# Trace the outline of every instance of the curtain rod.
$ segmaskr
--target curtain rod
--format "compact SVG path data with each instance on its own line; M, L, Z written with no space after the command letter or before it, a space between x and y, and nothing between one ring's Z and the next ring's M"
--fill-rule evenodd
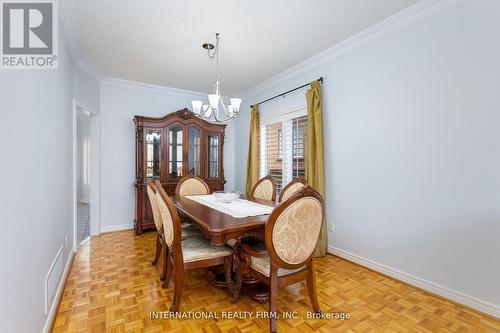
M250 106L252 107L255 105L259 105L274 99L279 97L284 96L287 94L295 91L310 85L310 83L308 83L287 91L272 97L265 100ZM318 82L323 83L323 77L321 77L315 81L320 81Z

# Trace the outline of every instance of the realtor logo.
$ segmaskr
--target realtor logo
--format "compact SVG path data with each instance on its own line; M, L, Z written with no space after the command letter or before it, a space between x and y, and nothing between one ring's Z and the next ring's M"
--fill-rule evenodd
M3 69L56 69L58 64L57 58L58 44L58 19L55 2L48 0L23 1L1 0L1 16L2 20L1 29L1 63L0 67Z

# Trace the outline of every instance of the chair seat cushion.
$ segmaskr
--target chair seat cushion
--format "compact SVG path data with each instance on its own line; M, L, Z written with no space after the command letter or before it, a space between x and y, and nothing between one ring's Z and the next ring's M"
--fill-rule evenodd
M201 231L194 225L190 223L182 223L181 226L182 236L182 240L184 240L189 238L196 237L201 235Z
M261 258L252 256L251 259L251 268L265 275L266 276L270 276L270 259L268 256ZM278 276L282 276L294 273L300 271L306 266L302 266L302 267L295 269L291 269L279 268L277 274Z
M181 242L184 261L184 263L209 259L224 257L232 255L232 248L225 246L215 246L211 245L207 239L203 237L194 237L186 239Z

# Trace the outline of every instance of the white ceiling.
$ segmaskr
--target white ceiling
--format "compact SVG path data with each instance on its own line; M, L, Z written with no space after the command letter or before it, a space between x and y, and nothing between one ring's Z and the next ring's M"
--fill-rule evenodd
M221 33L221 90L224 95L229 96L242 92L286 69L419 1L417 0L226 0L185 0L181 1L167 0L76 0L78 24L83 52L96 67L106 76L204 92L211 92L215 75L215 63L209 60L200 44L214 39L216 31Z

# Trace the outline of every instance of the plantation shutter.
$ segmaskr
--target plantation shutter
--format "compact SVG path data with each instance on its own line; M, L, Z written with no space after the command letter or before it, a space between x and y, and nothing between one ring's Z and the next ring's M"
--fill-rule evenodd
M286 184L297 177L304 177L305 171L307 124L307 116L304 111L289 113L275 118L265 119L261 121L260 148L260 178L270 175L275 179L277 188L277 196Z

